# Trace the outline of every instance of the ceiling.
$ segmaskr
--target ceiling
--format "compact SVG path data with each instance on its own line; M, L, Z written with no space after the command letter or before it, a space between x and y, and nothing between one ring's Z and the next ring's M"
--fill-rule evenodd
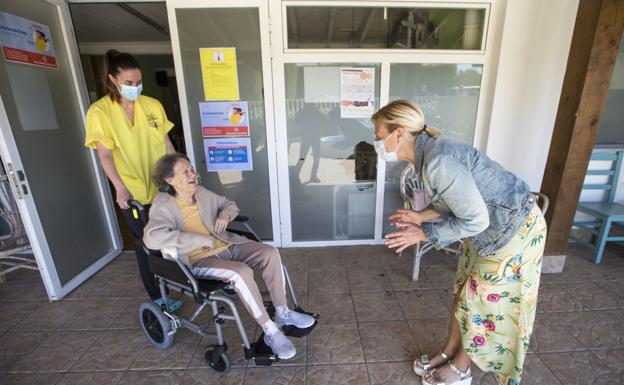
M69 5L77 38L79 43L129 42L170 42L166 6L164 2L157 2L153 3L98 3L92 4L76 3Z

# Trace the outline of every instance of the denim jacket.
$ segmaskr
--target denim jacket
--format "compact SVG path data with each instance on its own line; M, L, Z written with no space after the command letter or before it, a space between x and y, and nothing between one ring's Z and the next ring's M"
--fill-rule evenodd
M480 255L490 254L508 243L526 220L535 203L535 199L527 184L473 147L444 137L434 138L425 133L418 135L415 147L416 159L414 177L422 179L426 192L431 198L433 208L441 214L443 220L437 223L425 222L422 227L427 239L440 249L455 241L466 238L472 242Z

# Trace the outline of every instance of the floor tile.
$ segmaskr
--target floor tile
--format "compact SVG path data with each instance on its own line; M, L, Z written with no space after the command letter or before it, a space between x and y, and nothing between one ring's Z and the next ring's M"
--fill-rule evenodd
M233 368L224 373L220 373L210 368L208 369L198 369L188 370L185 372L180 385L213 385L217 384L222 385L241 385L244 377L244 370L240 368Z
M588 283L562 285L575 301L581 304L583 310L597 310L616 309L618 306L618 301L615 297L595 283L587 282Z
M256 367L247 369L245 375L243 382L243 385L269 385L273 384L278 385L305 385L306 381L306 366L286 366L278 367L272 366L270 367Z
M72 365L78 361L87 350L96 340L100 336L101 332L97 331L64 331L45 335L47 336L37 345L35 349L16 362L12 367L12 371L19 372L29 372L33 371L50 372L58 372L67 371Z
M38 301L0 301L0 331L7 331L11 329L25 318L36 310L46 302Z
M323 365L307 366L307 385L327 385L331 384L350 385L367 385L369 384L366 371L366 366L363 364L354 364L350 365Z
M346 270L335 270L333 271L310 271L309 275L308 288L310 293L349 293L349 288Z
M395 294L406 318L409 319L447 318L450 316L450 312L442 299L441 299L437 290L425 289L421 290L404 291L397 291Z
M405 361L403 362L373 363L367 363L367 367L370 383L370 385L421 385L420 378L412 370L413 361Z
M525 359L522 376L522 383L531 384L558 385L562 383L559 380L543 362L538 355L532 354L528 354Z
M78 362L71 367L70 371L87 371L110 370L127 370L138 355L145 347L145 337L141 331L135 330L111 330L109 331L104 331L100 337L87 351Z
M148 371L143 370L139 371L126 371L117 385L179 385L182 379L184 372L183 370Z
M54 384L64 375L61 373L6 373L4 374L0 373L0 384L15 385L33 385Z
M308 268L310 272L317 271L331 271L344 270L346 266L345 265L345 259L344 255L337 254L331 250L334 248L320 248L315 250L311 250L308 259Z
M385 322L361 323L359 325L361 339L365 357L367 363L372 362L405 361L412 359L417 356L418 348L416 341L413 337L406 321L389 321Z
M130 367L131 370L145 370L168 369L186 369L193 356L202 337L188 330L179 329L174 336L174 340L171 346L164 350L161 350L155 347L145 338L144 345L135 358Z
M3 334L0 338L0 372L7 372L13 370L14 365L20 360L28 357L30 353L36 349L42 341L46 340L46 335L42 332L10 332Z
M310 294L308 300L309 308L320 315L322 322L335 323L355 322L356 319L352 300L351 296L347 294Z
M386 291L382 292L353 293L352 297L358 322L383 321L403 320L404 318L403 312L395 295L392 291Z
M538 292L538 303L537 312L559 312L580 311L582 307L581 303L576 300L567 292L565 288L559 285L550 284L548 285L541 285Z
M59 382L54 385L86 385L84 384L93 385L117 385L119 381L124 374L124 372L107 372L75 372L65 373Z
M360 339L358 327L356 323L344 324L334 324L320 323L317 327L308 337L307 364L328 364L351 363L364 363L364 355Z
M417 354L414 358L426 353L431 357L440 352L444 347L448 338L448 332L450 319L421 319L419 320L409 320L408 323L413 336L418 346L418 350Z
M588 349L611 348L615 348L624 346L624 336L612 327L609 323L594 312L574 312L565 314L565 318L560 318L558 323L563 327L579 341L585 345Z
M78 301L70 301L63 300L61 301L49 302L44 304L35 311L31 313L15 326L12 330L41 330L45 331L52 330L78 330L101 329L105 328L110 325L119 312L127 307L130 301L126 300L100 300Z
M348 270L348 283L351 293L364 292L375 292L391 290L391 287L386 276L385 270L381 268L371 268L364 270Z
M559 353L540 354L541 359L561 382L565 385L578 385L591 384L610 385L616 383L616 375L610 372L608 366L603 363L599 358L589 351L583 351L579 352Z
M565 321L560 320L561 315L557 313L542 313L536 315L529 351L542 352L554 352L580 350L586 349L583 344L576 339L570 332Z

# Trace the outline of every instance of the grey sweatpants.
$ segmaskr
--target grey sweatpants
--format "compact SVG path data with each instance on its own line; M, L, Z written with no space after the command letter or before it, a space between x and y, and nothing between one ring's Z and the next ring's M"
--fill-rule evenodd
M254 279L253 268L261 268L262 276L268 288L275 307L287 305L285 289L285 280L280 256L278 250L271 246L258 242L248 242L241 244L233 245L219 254L201 259L193 265L192 274L198 278L202 277L230 282L238 294L249 313L262 325L270 319L265 308L257 285Z

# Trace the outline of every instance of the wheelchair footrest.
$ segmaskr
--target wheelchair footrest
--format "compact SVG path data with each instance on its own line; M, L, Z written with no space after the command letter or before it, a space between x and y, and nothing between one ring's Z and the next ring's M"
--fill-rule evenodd
M318 322L319 321L315 321L313 325L307 328L298 328L294 326L288 325L283 326L282 329L285 336L292 337L301 338L306 336L310 334L313 329L317 326Z
M272 350L269 346L265 344L264 339L264 333L261 333L257 341L251 344L250 349L245 349L245 358L249 360L253 360L256 366L270 366L274 363L279 362L279 358L274 354Z

